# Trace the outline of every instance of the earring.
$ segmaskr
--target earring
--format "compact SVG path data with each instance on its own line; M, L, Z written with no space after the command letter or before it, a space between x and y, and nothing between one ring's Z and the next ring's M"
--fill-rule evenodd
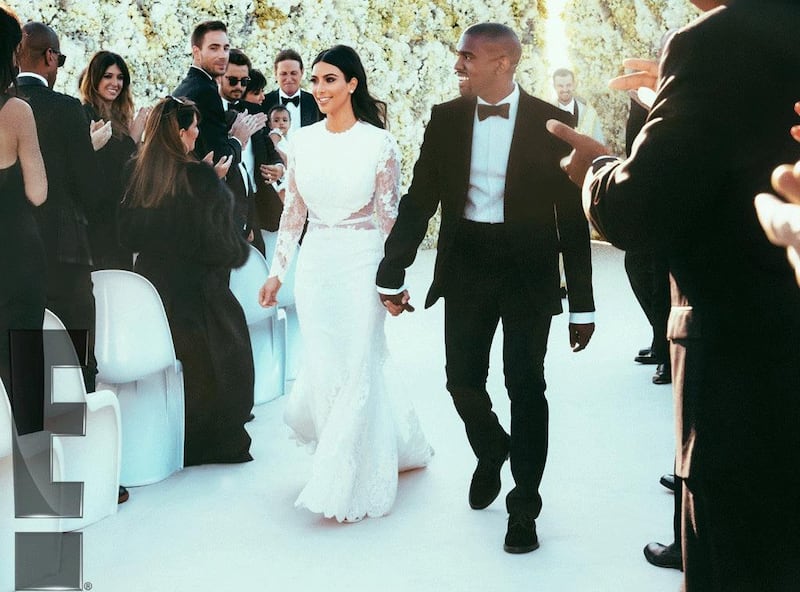
M349 90L349 94L350 94L352 95L354 91L355 90Z

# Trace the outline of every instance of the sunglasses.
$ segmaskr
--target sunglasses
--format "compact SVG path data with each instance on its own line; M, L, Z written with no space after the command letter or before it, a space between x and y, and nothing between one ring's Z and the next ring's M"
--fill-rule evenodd
M240 84L246 87L249 83L251 79L249 77L245 77L239 78L231 76L226 76L228 83L232 86L236 86Z
M52 48L48 48L45 52L50 51L54 53L58 56L58 60L57 63L58 67L63 67L65 63L67 56L58 50Z

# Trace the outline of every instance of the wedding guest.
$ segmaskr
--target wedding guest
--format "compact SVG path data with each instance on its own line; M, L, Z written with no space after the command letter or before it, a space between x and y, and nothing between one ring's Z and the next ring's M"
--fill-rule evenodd
M17 429L20 435L43 430L43 380L40 371L32 376L16 376L12 386L10 362L10 330L37 330L42 328L46 298L46 260L44 247L34 215L32 206L41 206L47 198L48 186L44 163L41 155L34 116L29 105L9 92L15 73L15 52L22 38L20 23L11 11L0 6L0 279L0 377L11 400Z
M198 135L199 110L191 101L167 96L154 107L147 121L143 142L136 159L120 213L120 229L123 244L139 254L134 269L153 283L159 292L168 318L177 356L183 364L185 387L185 465L252 461L249 451L250 439L244 427L252 406L254 373L248 330L242 309L228 287L230 269L243 265L248 255L247 244L234 224L232 195L219 177L225 175L227 163L218 163L216 172L207 162L198 162L192 155Z
M399 196L399 150L393 137L386 131L385 104L371 96L360 56L350 47L338 45L320 53L313 62L311 79L314 97L327 119L294 132L289 165L287 195L269 277L258 295L262 306L274 306L308 213L308 229L296 267L295 292L306 357L311 363L302 366L286 406L285 418L298 440L316 451L310 478L294 504L342 522L386 515L395 501L399 471L425 466L432 453L414 412L398 385L386 379L385 312L375 296L373 278L382 253L384 239L394 224Z
M407 309L409 296L404 286L406 268L413 262L419 245L427 232L428 222L441 205L441 226L433 281L425 303L428 307L443 297L447 388L465 427L467 438L478 461L469 490L468 503L475 511L488 507L501 492L501 468L510 455L515 486L505 498L509 519L503 549L510 553L528 553L539 547L535 521L542 507L540 488L547 454L548 406L545 391L544 362L552 316L563 312L559 291L558 252L563 250L569 297L569 342L576 352L586 348L595 329L589 229L580 207L580 195L560 169L560 159L568 153L567 145L550 137L544 126L549 118L567 120L568 114L520 89L514 75L523 49L513 29L497 23L479 23L466 29L458 42L455 68L461 97L433 108L408 193L402 198L396 223L387 239L376 282L384 305L395 316ZM503 327L503 370L511 407L510 435L499 422L486 387L493 336L500 320Z
M142 108L134 115L134 106L131 93L131 80L128 67L122 56L108 51L99 51L92 57L82 79L80 90L86 115L92 123L106 126L110 132L101 146L95 144L99 176L97 181L102 187L103 202L97 210L94 222L89 229L96 269L133 269L133 253L120 245L117 220L117 211L124 192L123 171L126 164L134 154L141 140L148 109Z
M293 131L321 120L322 115L311 93L301 90L300 86L304 73L303 61L299 53L292 49L284 49L279 52L274 61L274 73L279 89L272 91L265 96L263 106L267 110L276 105L286 106L290 111Z
M23 26L23 36L17 55L20 70L16 82L17 94L29 103L34 115L39 142L48 178L48 200L36 211L39 230L44 241L47 263L47 308L54 312L70 330L84 331L88 342L75 344L78 352L85 351L88 355L84 369L84 380L87 392L95 392L96 361L94 351L95 306L91 278L94 261L89 239L89 227L93 224L97 210L102 207L103 199L95 155L90 137L90 125L83 108L77 99L53 90L59 69L67 58L60 50L59 38L53 29L41 22L29 22Z
M767 189L775 163L798 161L800 150L787 131L797 120L792 108L800 94L800 57L795 40L800 7L794 0L692 0L697 7L709 11L674 35L658 67L657 97L631 156L623 161L605 155L604 146L554 121L547 126L576 149L564 166L572 180L584 186L584 207L600 232L620 248L655 248L668 255L674 286L669 324L677 411L677 475L683 478L683 563L686 592L787 591L796 589L800 571L796 552L800 544L800 473L800 347L800 289L783 250L771 245L759 227L752 196ZM654 74L637 71L617 81L620 88L637 88ZM765 94L763 80L782 80Z
M600 119L596 110L586 102L579 99L575 94L576 85L574 73L570 70L565 68L558 68L553 75L553 85L556 95L555 105L572 115L571 123L574 128L580 132L589 135L602 144L606 144Z
M250 79L246 87L243 98L245 101L259 105L263 104L265 98L265 94L264 90L267 82L265 77L259 69L250 68Z

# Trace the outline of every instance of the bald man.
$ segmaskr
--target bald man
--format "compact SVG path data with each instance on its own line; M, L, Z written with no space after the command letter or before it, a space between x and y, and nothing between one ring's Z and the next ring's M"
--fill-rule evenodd
M549 117L566 121L569 114L524 92L513 79L522 50L515 32L501 24L481 23L466 29L458 43L455 67L461 97L433 108L408 194L400 201L398 218L387 242L376 280L385 306L394 315L409 307L409 296L404 287L405 269L411 264L431 218L441 204L441 224L433 283L426 299L426 308L444 297L447 388L466 429L467 439L478 460L469 491L469 505L478 511L490 505L501 492L500 469L510 455L515 486L505 497L509 518L504 548L509 553L527 553L539 547L535 524L543 503L538 490L546 461L548 416L543 365L552 316L562 312L558 263L559 237L569 291L569 342L578 352L587 345L594 329L589 230L581 209L579 191L559 168L559 160L568 153L568 146L549 135L544 126ZM486 388L492 340L500 320L503 324L503 351L505 382L511 403L510 435L499 423Z

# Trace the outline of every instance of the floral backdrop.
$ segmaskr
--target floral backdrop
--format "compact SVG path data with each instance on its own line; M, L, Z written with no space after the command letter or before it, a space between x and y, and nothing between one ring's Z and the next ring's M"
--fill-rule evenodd
M51 25L61 37L61 49L69 58L60 71L56 89L76 96L78 76L94 52L104 48L123 55L131 69L133 94L137 105L146 105L169 93L183 77L192 59L188 40L194 26L203 20L218 19L227 22L232 46L241 48L271 83L272 59L284 47L296 48L308 63L321 50L338 42L354 46L364 60L373 94L388 102L390 126L403 151L403 187L407 187L432 105L456 96L457 86L452 67L455 60L454 48L462 29L478 21L497 21L514 27L523 42L524 51L517 78L522 87L550 101L552 95L550 73L555 66L545 62L545 23L548 0L308 0L169 0L13 0L9 2L22 21L37 20ZM568 0L561 16L566 24L571 59L579 81L579 91L600 112L613 147L619 147L626 114L626 99L606 90L606 79L618 73L622 57L630 55L653 55L658 39L665 30L685 24L695 13L687 0Z

